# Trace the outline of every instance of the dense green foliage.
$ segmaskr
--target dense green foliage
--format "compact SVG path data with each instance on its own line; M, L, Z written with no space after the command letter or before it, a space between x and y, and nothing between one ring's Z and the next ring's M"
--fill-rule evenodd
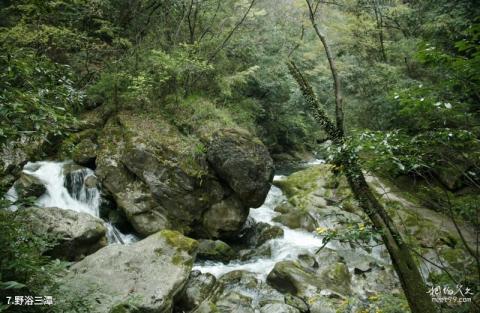
M0 2L0 145L22 140L52 142L79 128L78 116L83 112L101 106L116 110L130 109L159 111L188 136L220 127L243 127L259 136L276 157L316 150L325 137L308 113L307 108L288 71L284 61L291 57L302 68L329 113L333 113L335 100L333 95L331 76L321 43L317 39L306 16L305 1L273 0L248 1L190 0L44 0L9 0ZM422 0L402 1L339 0L319 2L318 22L331 43L344 89L348 142L361 156L361 163L367 169L396 181L407 177L410 191L424 204L432 208L472 222L478 228L478 198L480 182L480 93L480 8L475 1ZM10 245L1 249L1 281L15 281L34 292L45 283L54 265L39 253L47 243L12 223L7 215L0 212L1 241ZM21 264L3 262L20 259Z
M60 303L54 299L59 299L57 292L56 278L63 274L68 263L57 260L52 260L43 254L54 244L56 239L36 236L26 224L21 222L22 217L21 213L16 213L0 210L0 226L2 230L0 234L0 242L2 242L2 248L0 252L0 296L3 300L0 304L0 312L6 311L11 312L65 312L66 308L72 312L83 312L80 299L74 293L64 298L69 303ZM16 296L37 296L41 297L50 296L55 300L55 306L25 306L13 305ZM10 306L5 302L10 301Z

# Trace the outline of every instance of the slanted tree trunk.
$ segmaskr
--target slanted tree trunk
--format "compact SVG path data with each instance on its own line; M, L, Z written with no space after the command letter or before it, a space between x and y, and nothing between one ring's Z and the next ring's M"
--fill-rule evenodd
M337 160L337 165L342 169L346 176L350 187L361 208L367 215L376 229L380 232L384 243L391 257L393 265L399 278L410 307L413 313L435 313L436 309L427 293L427 290L417 265L412 256L407 245L402 238L391 219L370 188L358 163L356 153L344 147L343 123L339 128L330 120L325 111L320 104L311 86L301 73L294 63L291 61L287 63L291 74L297 82L307 103L312 110L314 118L323 128L333 143L342 148L341 154Z

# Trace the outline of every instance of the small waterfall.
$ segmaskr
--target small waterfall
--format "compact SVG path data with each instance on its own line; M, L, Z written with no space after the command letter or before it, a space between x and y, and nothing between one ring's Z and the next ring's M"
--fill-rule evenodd
M284 237L270 240L266 244L270 245L271 256L243 261L232 261L227 264L221 262L207 261L198 263L194 266L194 270L198 270L210 273L217 277L235 270L243 270L255 273L260 279L265 280L277 262L288 260L296 260L299 255L308 253L314 254L317 249L323 246L322 237L316 235L301 229L291 229L279 223L274 222L273 218L281 213L279 213L273 210L286 199L281 189L275 186L272 186L263 205L259 208L250 210L250 216L257 222L262 222L281 227L284 231ZM352 250L362 254L369 254L360 249L353 249L349 246L337 242L331 241L325 247L336 250ZM385 261L380 255L381 247L377 247L370 255L380 260ZM283 175L275 175L274 180L281 180L287 177ZM323 163L320 161L312 162L313 165ZM324 225L331 228L334 225Z
M93 171L88 168L78 166L70 162L39 161L41 162L30 162L25 165L23 169L24 172L37 178L45 185L46 191L42 196L38 198L36 204L40 207L56 207L89 214L100 218L99 208L100 210L101 195L96 183L96 177ZM135 241L136 237L131 234L123 234L110 223L105 222L108 231L107 236L110 243L129 243ZM17 196L13 187L6 195L11 200L16 200Z
M194 266L194 270L199 270L203 272L208 272L218 277L233 270L244 270L258 274L259 278L264 279L273 268L277 262L285 260L295 260L300 254L309 253L314 253L314 251L323 245L321 238L313 234L303 230L294 230L287 227L282 224L273 222L273 218L280 214L273 210L282 202L286 200L286 198L278 187L272 186L263 205L259 208L250 210L250 216L257 222L262 222L279 226L284 230L284 234L283 238L273 239L267 242L270 246L272 255L268 258L253 259L245 262L239 261L233 261L227 264L219 262L208 261ZM274 179L276 180L285 178L286 176L276 175Z
M96 177L91 169L83 167L75 169L63 176L65 180L64 185L67 189L72 198L78 202L86 204L92 210L91 214L98 217L99 216L100 198L100 193L96 185Z

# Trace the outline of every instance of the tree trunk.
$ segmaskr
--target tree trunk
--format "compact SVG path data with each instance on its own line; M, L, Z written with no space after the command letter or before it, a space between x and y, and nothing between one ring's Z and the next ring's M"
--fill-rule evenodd
M350 161L349 164L341 164L348 167L344 171L351 189L356 199L359 203L362 209L368 216L375 228L381 233L382 239L390 255L393 265L398 276L412 312L417 313L421 313L436 312L435 307L427 293L427 289L424 283L417 265L410 252L409 248L402 238L388 214L373 193L366 181L361 169L356 161Z
M427 293L426 287L419 270L407 246L392 221L383 207L375 196L367 183L363 173L358 163L356 154L354 152L344 148L344 135L329 118L321 106L310 84L306 80L293 62L289 62L288 65L291 74L297 82L307 103L310 107L313 113L313 117L323 128L332 142L343 149L340 156L337 160L337 165L342 168L347 178L350 187L361 208L367 215L376 229L380 232L384 243L389 253L396 272L399 278L410 307L413 313L435 313L436 309Z
M315 15L318 8L319 2L314 8L309 0L306 0L308 6L309 12L309 17L313 27L317 36L321 42L324 48L326 56L328 60L331 71L333 81L336 106L335 104L336 124L337 129L343 136L344 130L344 123L343 104L343 100L341 84L336 67L335 61L329 45L328 44L325 36L320 30L316 22Z
M388 61L385 49L384 41L383 24L383 19L382 14L379 7L379 4L376 0L373 4L374 8L373 7L377 26L380 46L380 49L383 61L386 62Z

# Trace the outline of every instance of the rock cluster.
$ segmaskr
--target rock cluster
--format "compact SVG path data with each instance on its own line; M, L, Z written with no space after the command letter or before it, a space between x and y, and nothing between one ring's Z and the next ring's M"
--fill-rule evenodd
M121 112L115 118L111 118L95 140L99 147L96 157L96 173L105 188L113 197L118 207L122 209L135 230L144 237L163 229L172 228L195 237L216 239L229 238L237 235L245 222L250 207L256 207L262 204L268 192L273 175L273 162L263 144L247 132L233 129L219 129L209 137L200 139L182 134L179 130L159 114L146 114L127 112Z

